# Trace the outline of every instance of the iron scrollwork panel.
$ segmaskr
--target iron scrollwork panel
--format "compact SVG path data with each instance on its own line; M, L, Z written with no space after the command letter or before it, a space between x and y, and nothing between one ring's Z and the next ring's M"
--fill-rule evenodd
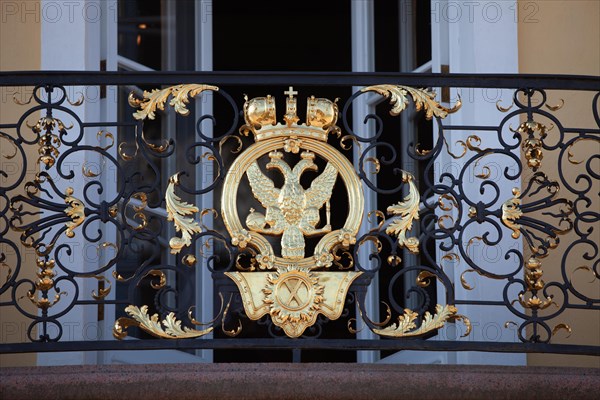
M428 335L452 320L461 320L471 330L468 315L459 314L460 304L470 304L471 299L456 299L454 281L441 266L444 259L459 260L464 267L459 284L466 290L473 289L468 275L506 282L501 302L519 321L518 336L522 342L548 342L559 329L570 330L568 323L548 324L568 308L600 309L600 300L580 292L571 275L585 272L598 281L598 243L592 240L600 214L591 207L599 177L595 164L599 157L577 158L576 149L584 143L598 143L599 129L568 129L553 115L563 105L549 106L543 90L518 89L511 107L496 106L505 116L497 127L446 126L443 119L461 109L460 99L452 108L439 105L432 91L396 85L367 86L349 98L340 111L336 101L308 96L304 123L298 115L298 91L287 90L285 114L279 123L273 96L245 99L242 109L224 89L208 84L188 84L145 92L143 97L129 96L136 123L85 123L71 110L84 100L70 101L63 86L39 86L24 106L36 102L16 124L1 125L2 158L21 158L23 173L3 174L0 243L15 256L0 255L0 271L6 274L0 307L14 307L31 320L28 337L33 341L59 341L62 335L61 318L78 305L115 304L129 316L116 319L113 334L122 340L131 326L164 339L198 338L219 328L227 335L243 338L245 324L267 324L274 334L295 337L318 336L329 320L345 318L353 335L360 324L382 337L397 338ZM399 168L398 148L385 141L383 118L373 113L364 121L375 121L375 133L366 135L350 123L351 107L357 96L379 95L392 116L397 116L412 104L428 119L435 119L437 130L431 150L412 143L407 154L424 167L420 175ZM192 144L184 148L175 141L152 141L145 136L144 125L160 110L187 116L191 100L211 93L222 98L235 115L225 131L209 134L201 130L205 119L220 127L213 115L199 116ZM189 281L199 268L208 268L218 285L221 308L212 321L197 321L191 300L176 288L178 282ZM471 250L476 243L495 247L508 233L513 240L524 240L526 250L505 250L505 260L518 260L491 270L473 259ZM76 250L63 239L76 237L111 255L90 271L81 269L64 260ZM391 269L382 321L373 321L366 307L366 290L376 290L371 283L383 269ZM114 266L143 243L151 250L131 276L122 276ZM37 279L21 278L21 270L30 267L21 256L21 247L4 237L9 230L19 231L21 245L35 251ZM562 248L561 281L544 282L544 259ZM366 191L397 197L384 211L363 209ZM106 167L95 172L86 164L77 171L67 163L70 156L92 153ZM416 274L409 290L421 298L418 309L405 308L398 282ZM207 161L215 166L211 182L199 185L186 172ZM489 157L504 157L516 165L516 170L505 169L499 178L491 178ZM171 176L163 176L160 162L174 156L189 166ZM496 134L492 146L482 135L471 133L466 139L449 143L450 132L461 129ZM434 173L438 161L446 156L462 161L458 172ZM135 293L144 281L154 290L153 304L135 304ZM331 217L341 209L332 200L332 194L346 198L347 215L337 227ZM193 203L197 195L221 196L215 208L201 209ZM117 134L103 130L106 126L134 131L134 141L117 143ZM550 175L543 162L545 152L558 152L558 168ZM472 198L465 183L467 174L474 174L483 197ZM101 175L110 165L120 177L110 191ZM103 283L91 294L80 293L80 281L88 279ZM524 182L506 197L497 180L508 183L520 179ZM573 268L569 256L583 246L585 263ZM106 300L114 287L127 287L128 297ZM574 181L565 175L566 164L583 167ZM369 232L359 235L361 223L367 218L377 221ZM79 175L87 182L75 188L54 181L71 181ZM30 180L24 172L32 162L43 166ZM177 258L175 265L161 261L160 253L167 251ZM373 178L385 175L393 187L378 187ZM39 159L27 161L26 148L37 147ZM160 237L169 225L177 234L164 243ZM404 263L402 253L419 255L416 264ZM370 252L371 265L361 265L359 252ZM442 287L445 298L431 299L433 287ZM597 94L592 105L594 118L600 129ZM85 136L90 129L97 129L97 145ZM20 304L26 298L37 309L32 313ZM146 166L146 177L134 165L140 159ZM559 236L569 233L571 243L560 243ZM172 292L176 294L176 306L165 300ZM35 124L28 121L37 112L43 115ZM240 188L254 198L240 200ZM473 225L484 233L469 237ZM359 309L355 319L349 309L355 306ZM153 211L164 207L165 218ZM543 219L531 214L542 210ZM47 325L57 326L54 336ZM358 158L351 162L354 147Z

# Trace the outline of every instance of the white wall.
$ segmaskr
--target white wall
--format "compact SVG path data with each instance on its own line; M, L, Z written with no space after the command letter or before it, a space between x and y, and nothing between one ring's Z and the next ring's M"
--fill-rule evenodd
M432 0L433 54L433 72L441 72L440 65L448 65L450 73L518 73L517 10L516 1L460 1ZM463 104L462 109L444 120L444 125L478 125L497 126L504 116L496 108L496 101L500 100L503 106L510 105L512 97L512 90L463 89L459 92L453 89L451 95L453 103L461 93ZM504 322L517 319L506 307L491 307L459 306L459 313L468 316L473 324L473 332L462 341L517 341L515 330L504 327ZM502 299L502 290L506 282L489 279L473 274L468 275L470 283L475 285L473 290L465 290L460 283L460 274L470 267L463 262L451 264L440 259L443 254L438 254L439 261L454 279L457 299ZM515 261L505 261L503 257L507 249L522 250L522 241L513 240L505 230L502 241L493 249L484 249L482 245L472 259L476 264L498 273L507 273L517 268ZM491 364L524 365L526 361L525 354L498 354L471 352L446 353L444 362L463 364ZM485 158L486 162L480 165L475 173L481 172L481 166L487 164L492 170L490 179L494 179L501 189L500 203L510 198L512 187L520 187L520 180L508 181L500 173L503 167L515 168L516 164L507 161L507 157L490 156ZM456 141L465 140L468 135L477 134L483 141L481 148L499 146L495 132L469 131L453 131L446 134L447 142L455 153L460 153L460 147L455 146ZM458 171L474 153L470 152L462 159L455 160L444 151L442 168L436 169L437 176L445 170ZM471 182L465 184L467 194L472 198L480 197L479 188L482 181L475 178L470 172ZM469 237L480 235L489 230L487 226L481 226L479 230L470 231ZM452 339L454 329L445 329L446 339Z

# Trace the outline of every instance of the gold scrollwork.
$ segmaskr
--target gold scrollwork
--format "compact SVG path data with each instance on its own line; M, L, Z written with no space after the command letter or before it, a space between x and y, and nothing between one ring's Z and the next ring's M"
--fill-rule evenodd
M134 96L133 91L129 96L129 104L133 107L140 109L132 115L138 120L155 119L155 113L157 109L164 110L165 104L170 96L173 95L169 104L178 114L186 116L190 113L186 106L189 102L189 97L193 98L206 90L219 91L218 87L204 84L184 84L161 89L155 89L150 92L144 91L143 95L143 99L139 99Z
M227 316L231 303L233 296L233 294L231 294L228 302L223 311L223 315L221 321L221 329L226 335L230 337L234 337L238 335L242 330L242 325L240 320L238 318L238 324L236 328L234 329L228 329L225 327L225 323ZM218 295L222 298L220 299L223 300L221 294Z
M527 291L519 294L518 299L519 303L525 308L530 309L538 309L542 310L548 307L552 304L552 296L549 296L544 299L538 298L537 293L543 289L545 285L544 281L542 279L543 272L540 259L536 257L530 257L525 266L525 280L527 287ZM531 295L527 299L526 297L527 292Z
M481 271L473 269L467 269L461 273L460 278L461 284L464 289L469 290L473 290L475 287L475 285L469 285L467 281L465 276L468 272L469 273L475 272L481 276L483 276L483 274Z
M6 278L3 284L2 285L6 283L11 279L12 275L13 272L11 267L6 263L4 261L0 261L0 269L5 268L7 269L7 273Z
M432 119L433 116L444 119L449 114L455 113L461 108L462 104L460 97L452 108L446 108L435 101L436 93L427 89L419 89L398 85L376 85L360 89L363 92L373 91L389 99L392 106L390 113L393 116L397 116L408 107L408 95L411 95L417 111L424 109L426 113L426 119Z
M411 174L402 171L402 181L409 184L409 193L402 201L395 205L388 207L387 212L392 215L399 216L399 218L393 218L387 228L386 233L390 235L394 235L398 237L398 246L407 248L410 252L415 254L419 252L419 239L415 237L406 237L407 232L412 228L413 221L419 219L419 209L420 197L419 192L414 182L414 178Z
M460 154L453 153L448 142L447 141L446 137L442 137L445 145L446 151L453 159L459 159L465 156L467 152L467 148L465 143L462 141L457 141L456 144L461 146L462 149Z
M147 194L143 192L137 192L132 194L130 198L127 202L127 206L129 206L131 199L139 200L139 204L131 204L132 208L134 212L133 219L136 222L140 221L137 226L133 226L127 223L130 227L137 231L142 230L146 228L148 222L148 218L144 212L148 204L147 198Z
M564 105L565 103L564 99L560 99L560 103L556 105L553 106L548 104L545 104L545 106L548 110L553 111L557 111L561 109Z
M107 139L111 142L108 144L103 145L105 146L96 146L100 149L105 151L109 149L114 145L115 141L114 135L110 132L101 130L96 134L98 142L102 142L102 139Z
M592 284L595 280L600 279L600 273L598 273L588 266L587 265L583 265L574 269L571 274L569 278L569 283L572 287L574 284L573 285L574 274L578 271L587 271L591 276L591 280L587 282Z
M14 103L21 106L30 104L33 99L33 93L28 96L27 100L24 100L24 101L18 98L17 95L23 96L22 95L24 94L17 92L15 93L13 93L13 97L12 98Z
M572 333L572 329L569 325L564 323L559 323L561 324L557 324L552 330L551 335L553 337L561 330L565 330L567 333L567 338L570 337L571 333Z
M41 117L35 125L30 125L27 121L26 124L35 134L39 135L39 147L38 151L39 155L38 162L43 162L46 166L46 168L50 168L55 164L56 160L60 153L58 149L61 145L61 141L58 135L54 133L55 128L58 128L58 133L63 134L74 126L72 125L67 127L60 119L52 117Z
M344 150L350 150L354 145L358 149L358 153L361 154L362 152L362 146L360 142L355 136L351 135L346 135L342 137L341 136L339 143L340 143L340 147Z
M386 316L383 321L379 322L374 321L370 319L367 315L363 313L360 304L360 302L357 298L357 307L360 315L363 320L369 323L374 326L379 327L383 327L387 325L391 320L392 316L392 312L390 306L385 302L381 300L381 304L386 307ZM358 330L352 329L351 326L353 320L356 321L355 317L348 320L348 327L350 332L354 334L363 329Z
M121 158L125 161L130 161L134 159L137 155L139 150L138 137L147 148L152 152L157 154L161 154L167 152L172 143L172 142L166 139L162 140L161 144L150 143L146 138L143 130L140 135L136 129L135 135L135 139L133 142L134 151L133 154L127 154L126 148L131 145L127 142L121 142L118 147L118 153Z
M5 134L0 133L0 140L4 139L11 147L12 149L12 153L5 153L2 151L1 155L6 159L10 159L14 158L17 154L18 152L18 148L12 140L9 140L9 137L4 135ZM5 150L4 146L2 146L2 150Z
M169 184L165 194L166 208L168 216L167 220L173 222L176 230L182 234L181 238L175 237L170 239L169 244L172 254L177 254L185 247L191 245L191 239L193 234L203 232L201 227L193 218L187 217L200 211L196 206L182 201L180 197L175 194L175 188L179 183L179 174L174 174L169 180Z
M431 282L431 278L435 278L435 274L432 273L428 271L421 271L418 275L416 279L416 282L418 286L423 287L427 287L429 286Z
M466 145L467 149L478 153L486 152L491 150L492 149L488 148L481 149L480 144L481 146L482 141L480 137L476 135L471 135L467 137L466 141Z
M195 256L191 254L186 254L182 259L183 264L189 267L192 267L196 264L197 260Z
M585 160L575 160L575 156L573 152L573 147L578 143L585 141L590 141L598 143L600 140L597 138L578 138L572 142L567 148L568 161L572 164L576 165L580 164Z
M130 161L134 159L137 155L139 148L136 140L135 143L135 152L132 154L128 154L126 150L127 145L129 144L127 142L123 142L119 143L118 149L118 153L120 157L123 161Z
M57 292L52 301L48 296L48 292L55 287L55 283L54 278L57 274L54 270L55 264L55 260L51 259L45 260L41 258L36 261L37 267L41 270L36 273L38 279L34 282L35 289L27 292L27 296L32 303L41 310L47 310L59 302L62 295L66 295L66 292L59 292L55 289ZM39 297L35 294L39 292L41 293L41 297Z
M386 220L385 214L382 211L378 210L371 210L367 215L367 219L370 224L373 224L377 223L377 227L376 227L371 230L377 230L381 229L384 225ZM375 219L371 219L374 215Z
M481 172L477 173L474 174L474 176L480 179L489 179L491 175L491 170L488 164L481 166ZM493 154L492 152L485 152L485 154L476 160L473 166L474 173L482 162L482 161ZM484 149L487 150L489 149Z
M99 282L99 286L97 294L96 291L92 291L91 296L96 300L101 300L105 298L110 294L112 286L111 285L109 280L105 277L101 275L95 275L91 276L88 276L95 279ZM103 287L103 283L108 283L108 287Z
M502 216L501 218L504 224L513 231L512 235L511 235L514 239L518 239L520 237L520 233L521 225L515 222L518 219L523 215L521 208L520 189L516 187L512 189L513 197L505 202L502 206Z
M457 253L451 252L452 253L448 253L442 256L441 259L450 262L460 262L461 258L460 257Z
M374 175L375 175L379 173L381 168L380 161L375 157L368 157L364 159L364 160L365 163L369 163L373 165L372 169L373 170L369 172Z
M66 98L67 102L71 105L76 107L82 105L84 101L85 98L83 94L84 93L80 93L78 98L76 99L78 100L71 100L67 94Z
M122 317L115 322L113 329L113 336L119 340L124 339L127 335L127 328L133 326L138 327L144 331L156 337L170 339L174 339L195 338L203 336L213 331L212 327L202 330L198 330L191 328L181 326L182 322L176 319L175 314L172 312L167 315L164 320L160 321L158 314L148 315L148 306L145 305L140 308L130 305L124 309L132 318Z
M230 140L234 140L237 146L231 149L231 153L235 154L239 153L242 149L243 147L243 143L241 139L237 136L232 135L228 135L219 141L219 154L223 155L222 154L223 146Z
M501 101L502 100L498 100L496 103L496 107L498 110L499 111L505 113L509 111L514 106L514 102L510 102L512 103L507 107L504 107L500 105Z
M72 238L75 236L74 229L81 225L85 220L85 209L84 205L82 201L72 196L75 190L71 187L68 187L65 192L66 196L64 200L68 206L65 210L65 212L71 219L71 221L66 222L67 229L65 233L67 237Z
M144 278L150 276L159 278L159 279L158 283L152 282L150 284L153 289L158 290L162 288L166 285L167 282L166 275L163 271L155 269L153 269L149 271L141 278Z
M458 203L455 198L454 196L447 194L443 194L438 197L438 202L439 208L443 211L450 211L454 208L458 208ZM444 200L448 200L449 202L447 205Z
M96 178L100 176L102 172L103 168L105 164L105 160L103 158L101 166L98 166L93 164L88 161L84 162L81 169L84 176L90 178ZM97 169L97 172L94 170ZM96 167L98 168L93 168Z
M403 315L399 316L397 322L383 329L372 329L375 333L382 336L399 338L400 337L420 336L436 329L442 328L446 322L452 319L462 320L467 328L466 333L462 336L467 336L471 330L471 324L469 319L462 315L458 315L456 307L452 305L443 305L437 304L435 314L425 312L421 325L417 327L415 322L419 314L409 309L405 309Z
M547 132L551 130L553 127L548 128L543 124L533 120L527 120L519 125L518 130L509 129L513 132L521 136L522 140L522 146L528 166L534 171L540 168L543 157L543 141L547 136Z
M553 226L545 222L541 221L539 222L552 231L552 235L546 237L545 240L538 238L546 249L554 249L558 244L558 239L555 235L561 235L570 231L573 227L573 223L569 217L573 212L573 202L564 198L555 199L560 189L560 185L556 182L549 181L545 174L538 172L530 179L528 186L530 187L534 184L541 186L533 193L537 193L541 188L545 188L550 195L544 200L548 207L560 207L557 213L550 213L546 214L560 219L557 226ZM519 238L521 233L525 233L519 221L522 216L532 208L526 203L522 205L522 197L519 188L513 188L513 197L504 202L502 206L502 223L513 231L512 236L515 239ZM530 248L533 254L539 255L541 250L540 247L535 245L530 236L526 234L525 237ZM539 230L541 228L532 228Z

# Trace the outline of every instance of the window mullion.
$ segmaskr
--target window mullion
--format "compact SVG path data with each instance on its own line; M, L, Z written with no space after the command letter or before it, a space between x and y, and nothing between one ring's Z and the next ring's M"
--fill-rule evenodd
M373 72L375 68L375 56L374 1L353 1L351 4L352 72ZM353 103L353 119L352 123L355 131L366 132L366 136L375 135L375 127L372 120L365 125L362 123L365 115L373 113L375 108L373 101L366 96L359 96ZM376 274L367 292L364 306L369 317L373 320L378 320L379 312L379 284ZM379 357L378 351L359 351L357 355L357 361L363 363L372 363L378 361ZM366 189L364 203L365 210L377 210L377 195L372 190ZM357 339L373 339L377 338L370 329L363 329L357 332ZM359 252L357 261L364 266L370 266L369 251ZM374 226L365 218L358 234L359 237L367 233ZM354 151L353 155L355 168L358 168L360 153L358 146L354 146ZM371 168L371 163L367 163L365 170ZM359 91L361 87L354 87L353 92ZM373 152L366 157L377 155ZM374 173L368 175L375 177Z

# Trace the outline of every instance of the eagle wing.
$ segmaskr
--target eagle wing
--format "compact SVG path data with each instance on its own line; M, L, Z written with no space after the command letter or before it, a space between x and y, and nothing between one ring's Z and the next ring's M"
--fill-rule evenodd
M265 209L277 205L280 189L275 188L273 181L266 176L261 170L256 161L249 166L246 172L254 197L260 202Z
M306 202L306 208L314 207L315 208L320 209L325 202L331 197L332 191L336 181L338 170L330 163L328 163L323 173L321 173L318 177L314 179L309 189L305 190Z

